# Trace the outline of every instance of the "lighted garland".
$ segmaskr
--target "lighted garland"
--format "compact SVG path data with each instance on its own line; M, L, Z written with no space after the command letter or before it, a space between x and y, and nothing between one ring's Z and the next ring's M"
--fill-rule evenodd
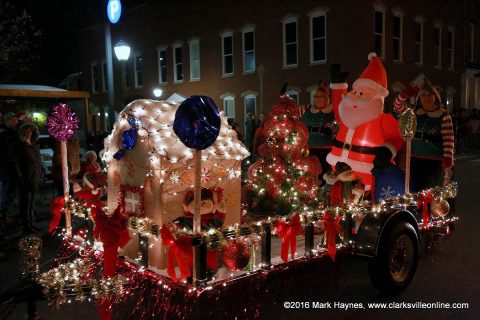
M91 274L94 268L94 264L90 259L78 258L73 261L61 264L57 267L53 268L39 276L38 281L42 286L44 294L48 301L48 304L54 309L59 309L61 305L73 300L80 301L84 301L88 296L92 296L97 299L101 299L123 294L125 285L130 279L120 275L110 278L103 278L99 280L95 279L91 279Z
M42 244L42 239L36 236L27 236L29 237L22 238L19 243L19 249L21 252L21 271L22 269L21 278L24 279L36 279L39 275L40 271L39 264L41 254Z
M380 212L395 208L413 206L417 205L419 197L429 193L436 199L445 199L457 197L458 189L458 184L454 182L446 186L439 186L416 193L412 193L384 199L373 205L371 201L365 200L357 204L353 204L346 207L330 207L313 211L307 211L300 213L292 213L285 216L275 216L260 220L244 224L229 225L222 231L214 229L202 232L201 236L210 248L221 247L227 239L234 239L238 237L255 234L259 235L265 231L265 226L269 227L274 226L280 221L289 221L297 214L299 214L300 218L305 224L312 223L322 220L325 212L329 213L332 215L345 217L346 213L355 216L362 216L370 212ZM128 223L128 227L131 232L153 239L158 240L160 236L160 226L156 224L148 217L131 217ZM177 236L192 236L191 230L174 228L174 234ZM72 207L79 212L82 212L82 206L71 199ZM274 227L271 232L275 234Z

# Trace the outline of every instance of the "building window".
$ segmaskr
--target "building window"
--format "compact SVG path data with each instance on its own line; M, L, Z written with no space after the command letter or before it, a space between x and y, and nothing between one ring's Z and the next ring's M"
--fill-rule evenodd
M284 45L283 47L284 67L294 66L298 66L298 38L297 29L298 17L290 17L283 20L283 41Z
M423 22L425 21L421 18L416 18L415 20L414 33L414 51L415 57L414 55L415 62L416 64L421 65L423 64Z
M288 90L286 93L288 97L289 97L295 100L298 105L299 101L299 92L296 90Z
M441 27L439 26L435 26L434 29L434 66L438 68L441 68L441 58L442 60L441 53L442 38L441 33Z
M194 39L189 42L190 58L190 80L192 81L199 80L200 78L200 48L199 41L198 39Z
M230 75L234 73L234 58L233 53L234 55L233 48L233 33L231 32L225 32L222 36L222 74L225 75Z
M102 62L102 78L103 92L108 92L108 77L107 66L106 62Z
M397 14L393 16L393 60L398 61L402 61L402 53L403 47L402 49L403 22L403 18L401 15Z
M228 123L232 123L235 122L235 98L232 96L225 96L223 99L223 106L224 114L227 119Z
M167 83L167 56L166 58L167 52L165 47L160 47L158 48L157 49L158 69L159 77L159 84L163 84Z
M96 62L91 64L92 85L92 93L97 93L99 92L100 84L100 72L98 64Z
M255 43L255 29L251 28L244 29L242 33L243 43L243 66L244 64L243 71L246 72L254 72L256 68Z
M474 23L469 23L470 38L468 42L469 43L468 52L468 61L473 63L474 62L474 58L475 36L475 27Z
M448 64L448 68L450 69L454 69L454 46L455 40L454 35L454 31L453 29L449 29L447 32L447 50Z
M173 55L174 59L173 63L174 67L174 81L178 83L179 82L183 82L184 77L183 70L183 58L182 45L184 44L178 44L178 43L173 46Z
M374 50L379 58L384 56L385 31L385 22L384 15L385 17L384 11L381 11L376 9L374 13L374 38L375 36L374 45Z
M256 96L253 94L249 94L244 97L244 122L245 124L248 119L248 114L255 114L256 116ZM245 132L247 131L245 126Z
M143 57L141 54L137 54L136 56L135 54L134 65L134 70L135 82L135 87L138 88L143 86Z
M321 62L326 62L326 12L318 12L310 16L310 63Z

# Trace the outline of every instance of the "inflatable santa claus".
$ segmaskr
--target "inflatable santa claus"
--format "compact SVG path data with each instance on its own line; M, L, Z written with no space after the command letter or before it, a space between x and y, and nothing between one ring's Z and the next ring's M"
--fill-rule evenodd
M367 67L353 84L353 89L347 93L346 73L340 73L340 65L332 65L330 69L332 96L332 100L336 121L340 124L338 132L334 140L332 150L327 157L327 162L333 166L340 161L347 163L352 169L357 177L360 177L365 185L365 190L370 190L372 179L371 172L375 155L373 147L386 146L391 150L394 157L404 142L400 133L397 120L393 116L383 112L385 98L388 94L386 72L383 65L374 52L367 55L370 61Z

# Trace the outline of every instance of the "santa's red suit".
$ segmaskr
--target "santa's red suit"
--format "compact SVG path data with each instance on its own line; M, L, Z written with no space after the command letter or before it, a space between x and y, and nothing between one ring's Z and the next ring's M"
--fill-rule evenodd
M370 190L372 179L371 171L373 167L374 152L373 147L384 145L390 148L395 155L403 143L397 121L392 115L383 113L383 100L388 94L386 73L382 63L374 54L369 54L370 63L358 79L354 82L352 91L348 93L351 101L362 100L362 103L369 99L364 96L365 91L375 92L376 106L371 108L368 103L356 106L355 104L345 107L348 84L344 83L332 83L330 86L332 90L332 102L336 119L340 125L339 130L334 141L332 150L327 157L327 162L333 166L339 161L345 162L351 166L356 175L361 178L366 190Z

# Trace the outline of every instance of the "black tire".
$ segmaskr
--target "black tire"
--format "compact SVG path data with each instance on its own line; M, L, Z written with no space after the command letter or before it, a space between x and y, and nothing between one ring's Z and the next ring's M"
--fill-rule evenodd
M377 256L369 261L369 274L371 282L375 288L385 295L395 295L400 293L409 285L413 278L416 271L419 254L419 243L417 234L413 226L407 222L399 222L384 234L380 240Z

